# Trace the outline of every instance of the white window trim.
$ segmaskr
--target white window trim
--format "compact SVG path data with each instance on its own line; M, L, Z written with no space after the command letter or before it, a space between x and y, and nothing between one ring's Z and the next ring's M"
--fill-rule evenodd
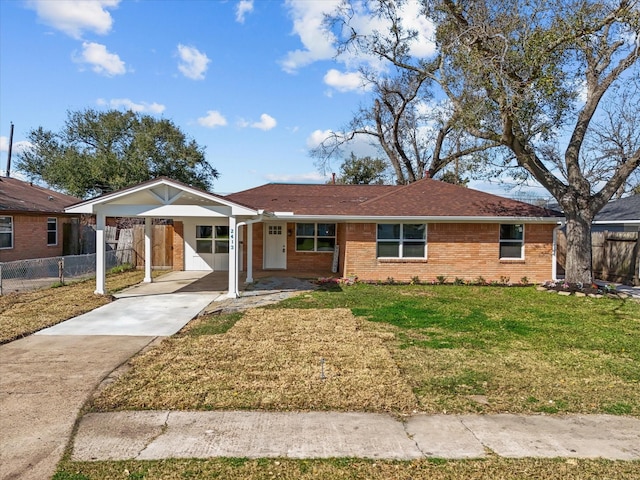
M8 247L0 247L0 249L5 250L13 249L15 244L14 239L14 231L15 229L13 216L3 215L2 214L1 218L8 218L10 219L10 223L11 229L9 233L10 233L10 246Z
M57 246L58 244L58 219L55 217L48 217L47 220L47 246ZM49 243L49 234L53 232L55 231L55 243ZM55 230L50 230L49 228L49 224L51 220L53 220L55 224Z
M337 224L333 222L295 222L295 229L296 233L295 238L295 251L302 253L331 253L335 252L335 247L337 244ZM314 224L314 236L297 235L297 224ZM313 250L299 250L297 239L300 238L313 238L314 242L314 246ZM318 224L326 224L334 226L334 236L318 236ZM318 250L318 238L323 239L334 239L334 250Z
M412 260L410 259L419 260L426 260L428 256L428 223L400 222L380 222L376 224L376 258L379 260L393 259ZM403 250L404 242L415 242L419 240L415 239L404 239L403 236L404 225L425 225L424 252L424 257L407 257L403 256ZM399 257L377 257L378 243L390 243L393 242L399 242ZM400 232L399 239L378 239L378 225L384 225L400 225Z
M504 224L499 224L498 232L499 242L499 250L498 252L499 256L499 260L504 261L516 261L525 259L525 223L510 224L512 223L506 223ZM501 239L501 225L522 225L522 239L520 240L521 244L520 257L503 257L500 255L501 247L502 243L506 243L508 242L512 243L518 241L511 239Z

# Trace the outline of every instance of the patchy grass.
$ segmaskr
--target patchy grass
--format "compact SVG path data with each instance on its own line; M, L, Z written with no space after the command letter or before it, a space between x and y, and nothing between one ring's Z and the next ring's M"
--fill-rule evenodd
M122 409L204 409L347 410L410 413L416 410L428 413L605 413L640 417L640 304L618 300L563 297L525 288L433 286L386 286L358 285L338 290L317 292L295 297L273 307L248 312L243 318L214 317L191 324L180 336L165 340L161 346L134 360L131 372L97 398L94 408L99 410Z
M0 344L9 342L89 311L112 301L111 295L95 295L95 278L84 281L26 292L14 293L0 296ZM106 285L107 291L114 293L127 287L142 282L145 272L138 270L127 270L121 272L109 273L106 278ZM165 272L154 272L154 277Z
M394 335L386 344L404 376L418 398L420 410L431 413L509 412L518 413L605 413L640 416L640 304L633 301L567 297L537 291L533 288L462 287L452 286L380 286L359 284L354 286L321 291L290 299L272 308L320 308L347 307L356 315L369 320L370 326Z
M221 458L202 460L189 459L185 460L172 459L159 461L90 462L63 462L52 480L133 480L167 480L213 478L222 478L226 480L279 479L354 479L387 480L391 479L470 480L484 479L499 480L507 479L532 480L544 479L549 480L610 480L640 478L640 462L627 462L599 460L553 459L510 459L489 457L482 460L452 461L433 459L407 462L352 459L305 460L273 459Z
M392 412L410 412L417 408L416 400L383 343L391 335L363 328L363 321L344 309L322 310L271 310L255 309L247 312L239 319L202 320L185 331L182 335L164 340L159 346L132 360L132 368L123 378L106 389L93 401L94 410L135 409L202 409L326 410ZM206 333L216 329L211 325L236 322L234 326L222 335Z

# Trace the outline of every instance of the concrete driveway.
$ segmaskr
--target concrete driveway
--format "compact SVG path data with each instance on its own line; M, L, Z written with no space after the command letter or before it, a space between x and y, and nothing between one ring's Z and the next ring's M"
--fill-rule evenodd
M220 291L149 295L121 298L107 305L22 339L0 346L0 479L50 479L67 444L80 409L98 385L112 372L159 337L171 335L179 330L210 303L220 296Z

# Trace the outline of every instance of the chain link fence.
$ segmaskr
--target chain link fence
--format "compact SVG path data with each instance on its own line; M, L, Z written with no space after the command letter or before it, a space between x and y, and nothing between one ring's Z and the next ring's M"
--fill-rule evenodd
M31 290L64 283L73 280L80 280L94 276L96 271L96 254L74 255L14 261L0 263L0 295L27 290ZM106 252L106 270L129 263L134 256L132 251L124 250L112 250Z

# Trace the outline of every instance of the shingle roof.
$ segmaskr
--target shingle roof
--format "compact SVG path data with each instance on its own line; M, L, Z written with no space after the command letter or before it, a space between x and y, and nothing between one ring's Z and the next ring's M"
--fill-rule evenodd
M636 221L640 220L640 194L628 197L609 202L595 217L594 221L602 222L611 221Z
M79 201L80 199L23 181L9 177L0 177L0 212L7 213L64 213L64 208Z
M424 179L408 185L401 186L387 185L339 185L269 184L229 195L229 199L271 212L292 212L296 215L326 215L404 217L559 217L560 213L525 203L431 179Z

